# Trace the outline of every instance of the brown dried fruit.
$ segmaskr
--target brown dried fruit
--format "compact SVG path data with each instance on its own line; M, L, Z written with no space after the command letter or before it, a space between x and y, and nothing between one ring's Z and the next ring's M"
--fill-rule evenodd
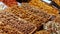
M0 23L1 21L0 25L1 27L2 25L1 29L2 27L5 29L4 32L8 29L10 28L8 27L6 27L6 29L2 26L10 25L8 26L11 26L14 30L18 30L17 31L22 33L25 34L32 34L36 29L36 27L32 24L30 22L26 21L25 20L18 17L11 13L5 11L1 11L3 12L0 12ZM12 32L9 32L9 29L7 33L9 33L13 34L14 33L16 32L11 33ZM13 31L13 30L12 29L12 31Z
M40 27L42 25L42 23L44 23L47 21L51 18L51 15L49 15L45 13L38 10L30 12L29 9L26 10L24 10L25 9L19 6L14 6L14 7L12 7L7 10L8 12L10 12L21 18L26 20L36 25L37 27ZM36 14L35 12L37 12ZM34 12L32 13L32 12ZM34 10L34 9L33 9ZM38 12L37 12L38 11ZM39 14L38 14L39 13Z

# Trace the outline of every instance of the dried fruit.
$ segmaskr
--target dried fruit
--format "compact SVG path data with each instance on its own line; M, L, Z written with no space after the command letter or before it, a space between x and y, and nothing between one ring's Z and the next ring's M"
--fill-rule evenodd
M40 11L39 10L33 11L34 9L33 10L29 11L29 9L27 10L24 9L25 9L19 6L15 6L8 9L7 11L10 12L23 19L27 20L28 21L36 25L37 27L40 27L43 23L47 22L51 18L51 15L49 15ZM36 14L35 12L37 12ZM38 14L38 13L40 13ZM31 11L32 11L32 12ZM33 13L32 12L33 12ZM40 15L39 15L40 14Z
M57 15L59 12L59 10L49 5L44 2L43 2L40 0L36 1L38 0L31 0L31 2L29 4L40 9L49 14L53 15Z
M8 32L7 33L11 33L11 31L9 32L9 30L10 28L9 27L5 27L7 25L11 26L12 29L12 32L13 32L12 34L14 33L17 33L13 31L13 30L17 30L19 32L23 33L23 34L32 34L36 29L35 25L32 24L32 23L29 22L24 20L25 20L18 17L11 13L5 11L3 12L4 11L0 12L0 26L3 26L1 28L3 27L5 30L4 30L4 33L7 30ZM5 28L6 28L6 29Z

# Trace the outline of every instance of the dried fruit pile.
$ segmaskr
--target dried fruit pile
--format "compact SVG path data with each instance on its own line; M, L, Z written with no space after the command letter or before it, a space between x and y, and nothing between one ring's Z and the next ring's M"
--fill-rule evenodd
M31 2L29 4L38 8L44 11L44 12L48 12L46 13L56 15L59 13L58 9L55 8L50 5L47 4L40 0L36 1L38 0L31 0Z
M26 8L29 8L27 11L24 7L15 6L8 9L7 9L8 12L10 12L21 18L24 19L34 24L38 27L41 26L42 23L44 23L49 20L53 15L50 15L36 8L36 9L33 7L32 8L29 8L27 5ZM32 8L34 8L33 10ZM32 10L31 9L32 9Z
M36 27L32 23L30 23L27 21L23 19L22 19L14 15L14 14L5 11L4 12L0 12L0 31L2 33L12 34L14 33L17 34L20 33L21 34L22 33L22 34L32 34L36 30ZM10 31L9 29L11 29ZM1 30L2 30L2 31ZM21 32L21 33L20 33Z

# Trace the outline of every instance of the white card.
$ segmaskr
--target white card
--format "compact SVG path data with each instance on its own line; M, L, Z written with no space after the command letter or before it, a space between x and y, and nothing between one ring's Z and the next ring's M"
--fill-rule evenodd
M51 1L49 0L41 0L47 3L51 3Z

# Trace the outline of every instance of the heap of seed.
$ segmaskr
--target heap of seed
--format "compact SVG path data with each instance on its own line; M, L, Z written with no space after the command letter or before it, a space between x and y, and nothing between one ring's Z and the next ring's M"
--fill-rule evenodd
M11 34L32 34L36 29L35 25L31 24L30 22L26 21L25 20L18 17L13 14L6 11L2 12L4 11L0 12L0 33L4 33Z

